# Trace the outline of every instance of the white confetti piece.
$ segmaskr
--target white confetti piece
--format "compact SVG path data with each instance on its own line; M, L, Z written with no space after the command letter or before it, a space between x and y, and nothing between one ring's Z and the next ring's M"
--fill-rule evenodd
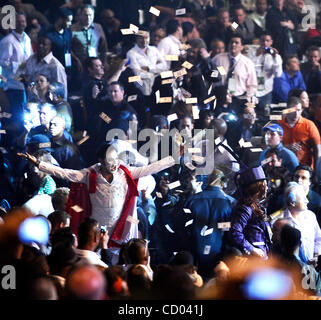
M156 101L157 105L159 103L160 97L160 92L158 89L155 93Z
M195 104L193 103L197 104L198 102L198 101L196 97L192 97L194 98L186 98L186 104Z
M152 6L151 6L149 10L149 12L155 15L155 16L159 16L160 14L160 10L159 10L156 8Z
M104 120L108 125L112 120L108 115L103 112L101 112L99 116L102 120Z
M227 73L224 68L223 66L218 66L217 68L219 72L222 76L226 75Z
M90 136L86 136L84 137L76 143L78 144L76 145L81 145L82 144L90 138Z
M141 76L131 76L133 77L128 77L128 81L129 83L139 81L141 80Z
M282 120L282 115L270 115L269 118L271 120Z
M178 119L178 117L176 113L168 115L167 119L168 119L169 122L173 121Z
M162 206L163 207L167 206L171 204L171 201L167 201L169 202L165 202Z
M71 208L71 209L78 213L83 211L83 208L79 207L81 206L75 205L72 207Z
M139 224L139 220L129 215L126 220L131 223L139 225L137 224Z
M156 192L156 196L159 198L163 198L162 195L162 193L158 192Z
M190 209L187 208L183 208L183 211L186 213L192 213Z
M180 186L181 185L179 180L178 180L174 182L173 182L169 184L168 183L168 188L171 189L173 189Z
M216 100L215 98L213 106L213 110L215 110L217 102L217 98Z
M214 94L213 96L205 100L204 99L204 104L206 104L216 99L216 97Z
M130 24L129 29L133 31L135 33L136 33L140 30L139 29L136 25L132 24Z
M134 34L133 30L131 29L122 29L120 30L123 35L127 35Z
M239 25L235 22L234 21L231 25L234 30L236 30L237 29Z
M296 112L297 108L295 107L291 107L293 108L289 108L282 110L282 114L286 114L294 112Z
M205 232L208 228L208 226L206 225L201 229L200 234L202 236L204 236Z
M182 9L178 9L175 11L175 15L177 16L180 15L184 15L186 12L186 8L180 8Z
M197 105L196 106L192 106L193 118L195 120L199 119L199 109Z
M162 79L166 78L173 77L173 72L171 71L165 71L160 73Z
M263 166L268 163L272 161L272 157L269 157L261 161L261 166Z
M264 150L261 148L251 148L250 151L253 152L261 152Z
M204 233L204 236L206 236L213 233L213 228L209 228L211 229L207 229Z
M182 69L177 71L173 73L174 77L177 78L187 74L187 72L185 68Z
M243 145L244 148L248 148L253 146L251 142L244 142Z
M185 223L185 227L189 226L189 225L193 224L193 221L195 220L192 219L190 220Z
M172 233L175 233L172 229L167 223L165 226L168 231Z
M223 223L218 223L218 229L229 229L231 226L231 222L221 222Z
M193 64L187 61L186 61L182 64L182 68L183 67L187 69L191 69L193 66Z
M159 99L159 103L171 103L172 101L172 97L160 97Z

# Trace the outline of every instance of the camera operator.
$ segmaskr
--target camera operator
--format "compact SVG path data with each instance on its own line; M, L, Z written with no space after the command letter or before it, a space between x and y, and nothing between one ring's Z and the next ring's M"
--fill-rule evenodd
M248 52L248 57L254 62L257 78L258 86L256 96L258 98L259 102L257 107L259 114L263 114L264 107L272 102L272 97L273 83L274 77L280 77L282 74L282 59L277 50L272 47L273 41L271 34L266 32L261 35L260 40L260 47L256 51L252 50Z

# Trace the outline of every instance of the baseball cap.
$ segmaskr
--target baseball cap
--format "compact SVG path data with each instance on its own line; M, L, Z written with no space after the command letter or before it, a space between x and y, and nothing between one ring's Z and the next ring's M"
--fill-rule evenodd
M268 130L274 132L278 132L282 137L283 135L283 128L279 125L275 123L271 124L269 124L269 125L262 128L263 133L264 132Z
M35 153L35 151L44 150L49 152L53 152L53 150L51 147L51 143L49 137L45 136L47 135L40 134L36 134L29 138L27 142L27 146L33 150Z

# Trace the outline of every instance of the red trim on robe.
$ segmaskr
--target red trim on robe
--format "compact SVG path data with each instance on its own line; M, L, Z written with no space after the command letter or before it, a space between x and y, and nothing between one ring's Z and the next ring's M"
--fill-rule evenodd
M128 185L128 189L125 200L123 209L121 214L114 229L113 233L110 238L108 243L108 247L122 247L119 243L114 241L118 241L122 239L123 233L127 219L128 216L130 212L134 207L136 199L136 198L139 194L137 189L138 179L134 180L130 172L125 166L121 165L120 166L119 168L123 170L125 174Z

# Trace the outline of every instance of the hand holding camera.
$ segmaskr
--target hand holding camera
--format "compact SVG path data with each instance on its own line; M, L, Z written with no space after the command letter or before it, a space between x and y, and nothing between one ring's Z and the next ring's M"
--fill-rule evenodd
M101 226L100 243L100 245L102 249L108 249L108 245L109 237L107 229L107 226L105 225L103 226Z
M270 47L265 47L264 49L264 53L266 53L270 54L274 57L277 55L275 54L279 54L278 53L277 49Z

